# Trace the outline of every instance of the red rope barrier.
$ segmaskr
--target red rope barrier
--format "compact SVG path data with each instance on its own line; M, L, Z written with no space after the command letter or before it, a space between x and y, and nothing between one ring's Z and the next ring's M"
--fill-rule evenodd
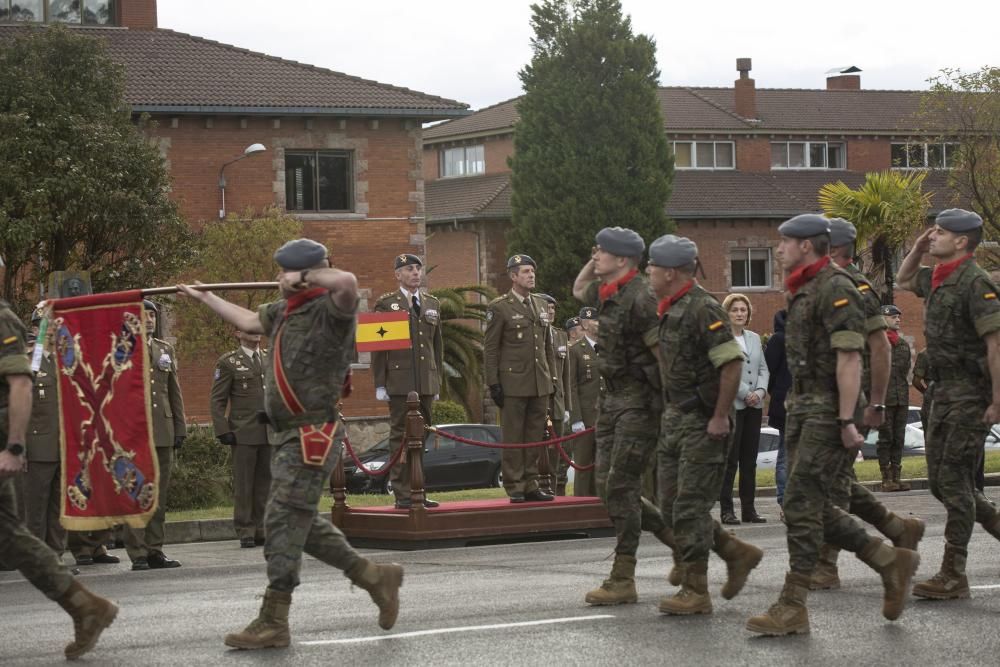
M595 464L590 464L585 466L581 466L575 463L569 455L564 450L559 443L555 445L560 456L569 466L578 471L589 471L595 469Z
M359 459L355 453L350 443L349 438L345 435L344 440L344 444L349 455L357 468L368 476L377 477L383 476L389 473L389 472L399 460L406 446L404 442L381 470L373 470L366 467Z
M522 449L542 447L559 444L577 438L594 431L593 427L569 435L551 439L546 441L541 441L526 443L490 443L468 439L433 427L424 427L429 431L433 432L447 439L470 445L488 448L513 449Z

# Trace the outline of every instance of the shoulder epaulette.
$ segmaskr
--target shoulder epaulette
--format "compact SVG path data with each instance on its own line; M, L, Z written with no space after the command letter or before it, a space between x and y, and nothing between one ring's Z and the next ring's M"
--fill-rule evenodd
M377 301L382 301L382 300L387 298L393 296L394 292L390 291L378 297Z

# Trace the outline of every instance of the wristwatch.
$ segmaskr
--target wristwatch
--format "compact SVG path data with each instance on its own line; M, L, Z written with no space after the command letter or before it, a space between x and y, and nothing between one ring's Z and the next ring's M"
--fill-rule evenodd
M838 418L836 421L837 425L842 429L846 428L848 426L856 424L853 419L842 419Z
M9 452L15 456L19 456L23 454L25 450L23 444L19 443L9 443L4 449Z
M883 404L872 404L868 406L870 407L870 408L877 412L884 412L886 406Z

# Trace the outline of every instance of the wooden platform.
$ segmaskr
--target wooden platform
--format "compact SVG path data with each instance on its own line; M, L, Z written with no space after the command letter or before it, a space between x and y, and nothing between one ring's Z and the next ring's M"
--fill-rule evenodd
M465 546L503 542L614 535L613 527L599 498L559 496L554 501L519 503L511 503L506 499L442 503L438 508L426 509L420 506L410 510L398 510L391 506L358 508L333 508L332 520L356 546L409 550L437 547Z

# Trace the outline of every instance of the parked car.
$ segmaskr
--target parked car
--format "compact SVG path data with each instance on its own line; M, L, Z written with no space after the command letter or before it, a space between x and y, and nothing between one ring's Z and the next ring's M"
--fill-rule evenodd
M993 424L990 428L984 443L986 449L1000 449L1000 424Z
M907 422L922 430L921 411L921 406L908 406Z
M907 424L905 431L903 451L902 454L904 457L911 456L925 456L924 433L918 422L916 425L912 424ZM861 449L862 456L867 460L877 460L877 451L878 431L873 429L867 435L864 443Z
M776 465L778 445L780 437L777 429L767 426L761 428L757 459L757 467L764 469L774 469Z
M460 443L433 433L427 433L423 463L425 489L429 491L497 487L501 486L500 449L482 447ZM344 469L348 493L391 493L391 481L388 475L370 476L358 469L345 451ZM485 442L500 442L500 428L495 425L469 424L444 424L436 428L465 438ZM389 439L386 438L357 456L366 468L379 471L387 465L390 459Z

